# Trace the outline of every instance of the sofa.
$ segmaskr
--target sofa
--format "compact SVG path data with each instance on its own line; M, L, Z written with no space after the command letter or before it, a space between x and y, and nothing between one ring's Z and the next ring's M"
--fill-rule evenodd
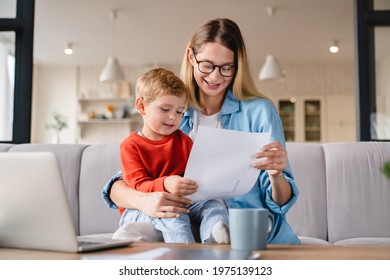
M386 161L390 160L390 143L386 142L312 143L292 143L287 143L287 150L289 159L300 194L296 203L287 214L287 220L304 244L345 245L390 245L390 179L385 177L381 172L381 168ZM76 234L81 235L111 235L118 229L119 215L118 211L109 208L104 204L101 194L102 187L113 174L120 170L119 149L118 143L88 145L73 144L0 144L0 153L11 152L29 152L46 151L53 152L57 157L63 179L65 190L70 207Z

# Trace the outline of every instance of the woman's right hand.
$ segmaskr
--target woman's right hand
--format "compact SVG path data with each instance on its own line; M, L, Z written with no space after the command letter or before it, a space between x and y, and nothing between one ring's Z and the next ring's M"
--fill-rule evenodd
M176 195L165 192L153 192L151 193L143 193L143 199L139 200L139 205L138 210L151 217L164 218L178 218L182 214L188 214L189 210L186 208L193 202L186 198Z
M164 218L176 218L180 216L180 214L186 214L189 212L188 207L193 202L189 199L165 192L158 192L146 193L138 191L130 187L122 180L118 180L112 185L110 193L110 198L118 207L129 208L133 208L141 211L145 214L151 217Z

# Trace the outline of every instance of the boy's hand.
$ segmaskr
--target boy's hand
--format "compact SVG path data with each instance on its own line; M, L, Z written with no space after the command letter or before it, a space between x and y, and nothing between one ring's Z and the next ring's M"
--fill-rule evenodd
M165 178L164 183L164 187L167 192L177 195L182 196L189 195L196 192L198 187L195 181L176 175L172 175L174 176L169 176Z

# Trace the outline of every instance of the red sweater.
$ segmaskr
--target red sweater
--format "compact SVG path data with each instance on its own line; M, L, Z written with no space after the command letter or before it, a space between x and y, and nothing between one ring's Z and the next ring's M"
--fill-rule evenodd
M183 176L192 145L192 140L180 130L177 131L165 137L161 140L154 141L146 138L140 135L136 132L131 133L120 145L120 154L122 165L122 173L123 179L130 187L143 192L165 191L163 184L165 177L172 175L178 175Z

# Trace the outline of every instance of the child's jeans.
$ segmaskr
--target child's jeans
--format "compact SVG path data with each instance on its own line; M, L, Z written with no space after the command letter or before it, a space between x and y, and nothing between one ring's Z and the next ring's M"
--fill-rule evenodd
M225 203L221 200L208 200L206 201L198 202L193 204L189 207L190 213L187 215L181 214L179 218L157 218L149 217L139 210L133 209L126 209L123 214L120 220L120 226L121 226L127 223L136 222L149 222L153 224L156 229L162 232L165 243L194 243L196 242L191 229L191 223L199 227L200 238L202 243L206 242L211 237L211 232L215 224L222 222L226 225L228 225L228 211Z

